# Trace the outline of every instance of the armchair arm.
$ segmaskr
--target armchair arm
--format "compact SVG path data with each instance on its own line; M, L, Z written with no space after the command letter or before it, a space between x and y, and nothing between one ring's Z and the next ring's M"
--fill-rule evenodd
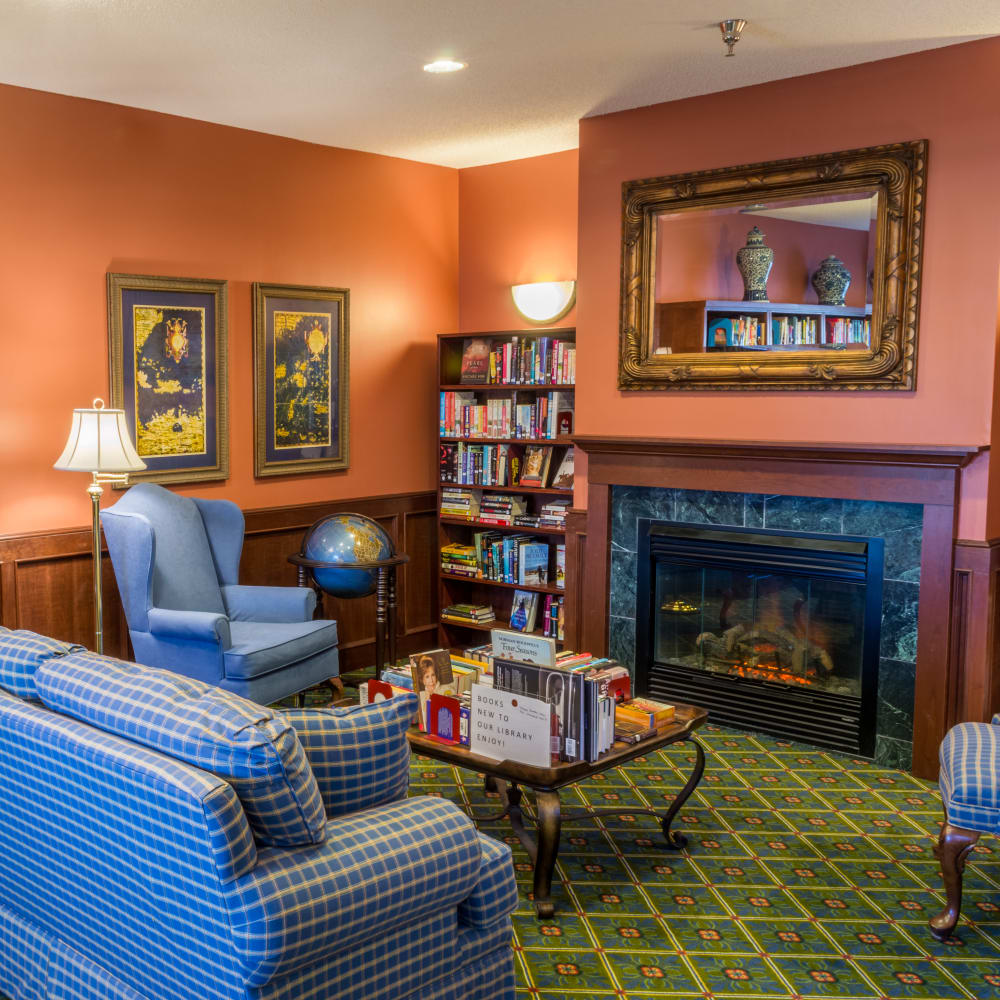
M420 796L328 822L325 844L302 850L260 849L256 869L229 884L229 910L237 956L247 985L258 987L278 976L314 962L327 955L348 953L355 945L375 938L388 927L402 928L457 905L471 893L479 878L481 859L480 841L475 826L451 801Z
M171 609L151 608L148 612L149 630L156 637L169 639L217 643L224 649L231 647L231 638L228 618L215 612L181 611Z
M406 733L419 706L415 695L396 695L390 699L372 705L316 709L282 709L282 714L295 729L314 773L329 817L352 813L405 798L408 786L410 752Z
M1000 713L996 713L992 718L991 722L995 725L1000 725Z
M287 587L227 585L222 587L223 598L231 620L236 621L281 622L303 622L311 620L316 606L316 596L314 591L307 587Z

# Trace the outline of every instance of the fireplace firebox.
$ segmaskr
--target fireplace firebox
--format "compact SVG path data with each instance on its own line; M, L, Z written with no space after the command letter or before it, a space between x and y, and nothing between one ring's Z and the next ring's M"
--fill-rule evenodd
M874 756L879 638L882 609L883 539L694 525L646 518L638 521L636 652L636 690L655 698L692 703L707 708L713 721L869 757Z

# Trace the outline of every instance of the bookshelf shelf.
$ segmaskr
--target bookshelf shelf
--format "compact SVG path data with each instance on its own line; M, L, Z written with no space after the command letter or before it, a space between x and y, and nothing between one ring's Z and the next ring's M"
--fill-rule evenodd
M522 534L531 534L565 536L565 528L560 528L494 524L477 520L470 520L440 515L439 519L442 524L454 525L473 528L480 531L491 531L508 532Z
M558 446L567 446L572 444L572 438L568 436L562 436L554 438L504 438L467 436L463 437L451 436L440 436L439 440L443 442L457 442L473 444L503 444L526 445L536 444Z
M544 488L525 486L504 486L463 483L455 483L440 481L441 488L482 490L489 492L566 497L572 499L573 491L551 487Z
M534 391L540 392L555 391L575 391L575 384L543 383L539 384L531 383L526 384L510 383L493 383L481 384L453 383L449 384L441 383L438 388L442 391L460 391L491 392Z
M543 625L554 622L559 607L565 600L565 591L552 583L529 585L507 583L485 577L472 577L442 569L441 549L448 545L470 547L477 553L470 563L501 558L508 575L518 576L517 564L536 566L547 545L549 556L548 579L554 582L557 561L563 565L566 529L499 524L447 515L441 509L442 490L470 491L476 505L503 494L514 498L514 510L537 515L546 504L572 500L573 490L538 485L510 486L445 481L454 478L516 478L517 472L536 471L537 452L528 452L531 447L541 448L544 457L539 475L525 477L551 485L564 461L571 470L576 330L564 329L440 335L438 339L438 371L441 399L438 440L438 608L465 603L490 606L496 619L480 623L439 618L439 645L446 647L470 646L470 634L508 625L517 590L538 596L535 635L544 635ZM471 430L516 432L554 435L505 437L454 433ZM499 533L492 544L475 536L482 532ZM481 379L503 377L507 381L476 381L471 372ZM525 543L510 540L512 536L525 536Z
M484 623L462 622L449 620L442 617L441 624L447 627L451 627L489 633L493 628L510 628L506 620L496 619ZM537 628L524 634L538 636L544 635L542 630Z
M469 577L458 574L452 574L441 571L440 575L442 579L465 583L515 590L522 590L544 594L550 594L562 597L565 593L564 589L551 585L542 585L516 584L479 577Z

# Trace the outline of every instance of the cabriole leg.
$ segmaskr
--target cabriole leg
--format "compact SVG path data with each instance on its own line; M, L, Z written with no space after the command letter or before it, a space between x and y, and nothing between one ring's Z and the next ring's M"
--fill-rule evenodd
M940 864L946 895L946 904L942 911L929 921L930 928L935 937L943 941L949 937L957 924L960 914L962 894L962 879L967 857L981 835L977 832L957 827L945 822L942 827L935 850L935 854Z

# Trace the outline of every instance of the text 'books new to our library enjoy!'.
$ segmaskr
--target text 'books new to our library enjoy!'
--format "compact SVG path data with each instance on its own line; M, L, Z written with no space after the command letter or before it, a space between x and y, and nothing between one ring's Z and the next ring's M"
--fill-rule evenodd
M530 331L439 336L438 343L440 404L438 454L438 517L440 642L443 647L463 646L472 639L471 632L499 625L563 641L566 570L565 524L573 495L575 462L571 436L574 418L575 330L564 329L541 332Z
M558 652L554 640L494 629L489 644L457 650L435 649L411 655L407 663L383 670L379 679L362 684L359 695L363 705L412 691L420 696L415 724L432 739L444 743L469 746L471 751L496 759L509 759L544 767L559 761L595 761L615 744L634 744L663 732L674 720L674 706L648 698L632 698L629 670L612 659L567 651ZM516 725L494 726L495 713L506 709L511 717L518 706ZM489 690L508 698L483 696Z

